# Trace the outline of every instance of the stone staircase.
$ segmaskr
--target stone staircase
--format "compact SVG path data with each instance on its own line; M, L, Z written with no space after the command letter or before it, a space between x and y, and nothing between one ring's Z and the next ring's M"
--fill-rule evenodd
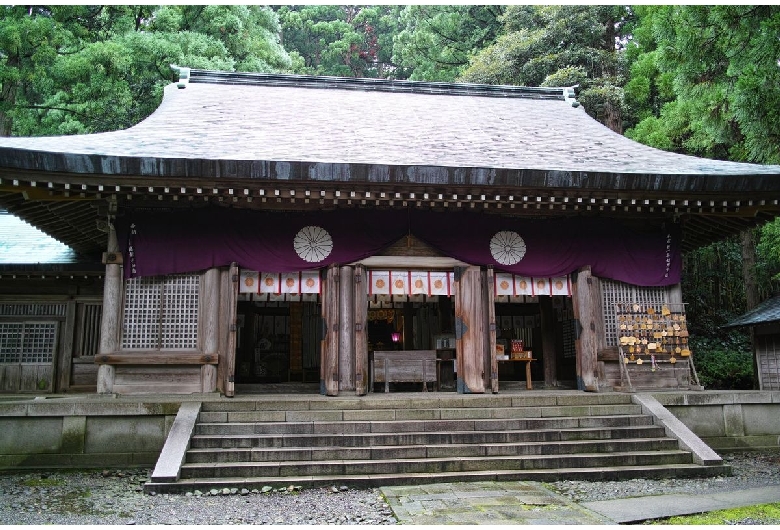
M731 472L711 450L702 457L687 449L653 413L643 413L643 407L627 394L447 395L439 393L428 396L395 394L364 397L282 396L202 402L199 410L191 412L192 424L186 445L180 439L178 451L168 447L180 421L178 417L146 490L160 492L203 490L215 488L254 488L298 485L306 487L330 485L369 486L457 481L508 480L552 481L565 479L588 480L709 476Z

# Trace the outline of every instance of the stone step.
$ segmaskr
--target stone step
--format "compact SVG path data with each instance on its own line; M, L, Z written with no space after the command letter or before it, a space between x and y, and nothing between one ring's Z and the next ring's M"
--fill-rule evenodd
M389 473L317 476L313 475L292 477L266 476L211 478L184 478L174 482L161 483L147 482L144 486L145 492L166 493L182 493L197 490L206 492L212 489L235 488L260 489L264 486L277 487L297 486L312 488L334 485L344 485L357 488L397 485L426 484L453 482L502 481L528 481L553 482L561 480L606 481L626 480L638 478L654 479L673 478L695 478L716 476L729 473L729 467L725 465L702 466L693 464L671 464L648 466L606 466L598 468L568 468L476 471L472 472L444 472L435 474Z
M191 463L263 462L284 461L312 461L335 460L346 456L350 459L373 460L455 457L552 455L562 455L578 453L608 453L637 451L674 450L678 448L677 440L671 438L639 439L629 439L581 441L564 441L553 444L546 442L525 442L462 444L436 444L357 447L341 447L237 448L233 449L215 448L193 448L187 451L186 462Z
M534 395L519 395L463 394L432 392L425 395L418 393L411 396L407 393L375 394L371 396L331 397L317 395L258 397L237 397L231 400L203 401L202 412L225 412L317 410L341 411L395 409L400 410L423 409L457 409L480 408L492 409L525 407L530 408L565 406L584 407L582 406L633 404L631 394L609 393L585 393L575 392L558 394L542 393Z
M579 405L536 407L525 406L488 408L481 407L459 408L414 408L410 409L380 408L349 410L284 410L280 409L241 411L202 411L199 416L200 423L250 422L293 422L310 421L327 422L350 421L398 421L482 419L510 419L587 416L634 415L641 414L641 406L630 404Z
M518 430L442 431L325 434L319 433L263 435L249 434L235 434L227 435L219 433L193 436L190 442L191 448L244 448L343 447L347 448L398 445L469 444L479 443L538 442L552 443L562 441L619 439L626 438L661 438L665 436L665 430L661 426L639 424L610 427L563 428Z
M557 417L543 418L499 419L410 420L406 421L310 421L262 422L228 422L198 423L194 434L251 435L274 434L331 434L354 433L464 431L485 430L522 430L592 428L599 427L607 428L628 425L646 425L652 422L652 418L642 415Z
M365 474L386 473L445 473L502 470L520 470L565 468L591 468L625 466L654 466L692 463L691 453L679 450L662 451L640 451L618 452L606 454L592 453L587 454L469 457L377 460L342 460L297 462L293 461L212 463L184 463L181 468L181 478L241 477L270 476L286 477Z

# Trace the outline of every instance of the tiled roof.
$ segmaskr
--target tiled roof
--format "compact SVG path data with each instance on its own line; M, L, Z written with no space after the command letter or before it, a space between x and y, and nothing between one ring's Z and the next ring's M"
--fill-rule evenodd
M780 295L778 295L766 300L748 312L729 323L725 327L740 327L764 324L780 321Z
M140 124L123 131L65 137L0 139L0 166L49 171L114 175L234 177L352 181L360 167L370 181L390 181L393 171L416 175L408 182L423 183L434 178L441 182L440 168L483 168L482 184L490 184L493 170L527 170L541 173L545 186L611 189L658 189L722 191L780 189L780 167L709 160L666 152L641 145L604 127L563 96L566 89L528 89L456 84L440 84L256 74L231 74L195 71L185 89L169 84L160 108ZM450 172L446 180L456 185L459 177ZM749 182L731 177L750 176Z
M63 264L76 263L76 254L73 250L13 215L0 209L0 265Z

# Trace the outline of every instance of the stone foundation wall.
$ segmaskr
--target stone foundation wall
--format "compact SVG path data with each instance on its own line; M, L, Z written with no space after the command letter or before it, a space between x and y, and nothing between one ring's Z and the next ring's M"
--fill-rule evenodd
M684 392L652 393L654 397L715 451L748 450L762 448L780 448L780 391L726 391L724 392Z
M70 402L66 399L37 399L16 402L0 402L0 469L25 468L107 468L154 466L179 407L180 402L142 402L120 403L104 400Z
M186 396L147 396L135 398L109 396L51 397L23 397L0 400L0 470L19 468L99 468L154 467L182 402L224 399L216 393ZM780 391L687 392L671 391L650 394L656 399L716 452L780 447ZM579 393L573 392L567 398L575 402Z

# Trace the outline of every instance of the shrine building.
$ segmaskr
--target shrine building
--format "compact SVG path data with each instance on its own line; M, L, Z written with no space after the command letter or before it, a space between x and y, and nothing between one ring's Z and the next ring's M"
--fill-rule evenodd
M683 253L769 221L780 212L780 167L702 159L653 149L615 133L587 115L571 88L542 88L222 72L180 68L180 80L167 86L160 107L144 121L126 130L64 137L0 138L0 207L73 249L70 264L42 265L35 255L0 262L0 392L193 393L219 392L227 396L288 384L328 395L414 390L496 394L506 388L572 388L592 392L633 389L699 389L680 285Z

